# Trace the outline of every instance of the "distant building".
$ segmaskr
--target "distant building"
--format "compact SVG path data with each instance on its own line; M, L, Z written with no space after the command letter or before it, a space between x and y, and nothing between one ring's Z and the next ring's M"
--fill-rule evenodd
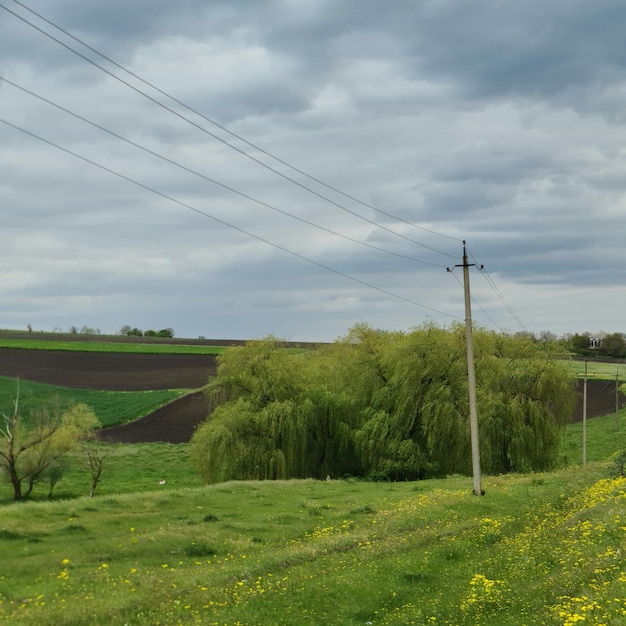
M594 334L590 334L589 339L589 348L595 350L599 349L602 345L604 339L607 335L607 333L601 331Z

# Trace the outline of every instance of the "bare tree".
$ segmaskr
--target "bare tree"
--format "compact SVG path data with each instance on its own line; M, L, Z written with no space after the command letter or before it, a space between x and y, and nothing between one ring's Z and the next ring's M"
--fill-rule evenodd
M93 497L97 486L100 480L106 455L97 439L92 438L87 445L86 456L87 454L87 465L91 475L92 480L89 497Z
M89 327L85 325L80 330L80 334L89 335L100 335L101 333L100 329L99 328L95 328Z

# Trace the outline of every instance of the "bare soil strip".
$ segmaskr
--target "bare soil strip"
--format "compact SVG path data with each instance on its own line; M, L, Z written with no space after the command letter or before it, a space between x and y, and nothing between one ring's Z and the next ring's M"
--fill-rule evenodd
M99 435L100 441L115 443L141 443L152 442L185 443L189 442L197 426L207 418L209 409L202 392L194 392L178 399L142 418L131 423L100 430Z

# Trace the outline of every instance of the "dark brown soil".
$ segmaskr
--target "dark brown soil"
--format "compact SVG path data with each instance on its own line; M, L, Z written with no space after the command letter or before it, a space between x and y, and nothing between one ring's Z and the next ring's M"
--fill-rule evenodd
M615 381L594 380L592 379L587 381L587 417L591 418L605 415L615 412L616 404ZM583 402L584 392L583 381L579 381L577 387L577 404L571 422L583 421ZM622 392L618 391L618 406L620 409L626 406L626 397Z
M131 391L178 388L196 390L203 386L216 371L216 357L211 355L168 355L51 351L0 348L0 375L69 387L91 389ZM135 422L102 430L100 434L103 441L127 443L154 442L160 441L174 443L188 442L198 425L207 418L209 408L201 392L193 392ZM611 381L588 380L587 393L587 418L609 414L615 410L615 383ZM578 403L571 421L581 421L583 410L583 389L581 381L578 386ZM619 392L619 407L626 406L626 397Z
M184 443L189 442L198 425L207 418L209 411L208 405L201 391L195 392L182 397L177 400L134 422L101 430L99 434L99 439L106 442L123 443L165 442L174 443Z
M125 391L131 391L178 388L195 389L205 385L210 375L214 375L216 371L216 357L212 355L175 355L110 353L14 349L0 348L0 375L62 386L90 389Z

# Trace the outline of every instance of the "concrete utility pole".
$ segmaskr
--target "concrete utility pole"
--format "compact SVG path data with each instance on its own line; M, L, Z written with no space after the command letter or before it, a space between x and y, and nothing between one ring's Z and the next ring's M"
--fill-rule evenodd
M484 495L481 482L480 457L476 394L475 368L473 346L469 268L475 264L468 264L466 242L463 240L463 263L454 267L463 267L465 311L467 365L468 373L469 399L469 410L471 443L473 478L473 495ZM450 267L446 270L452 271ZM479 269L483 268L482 264Z

